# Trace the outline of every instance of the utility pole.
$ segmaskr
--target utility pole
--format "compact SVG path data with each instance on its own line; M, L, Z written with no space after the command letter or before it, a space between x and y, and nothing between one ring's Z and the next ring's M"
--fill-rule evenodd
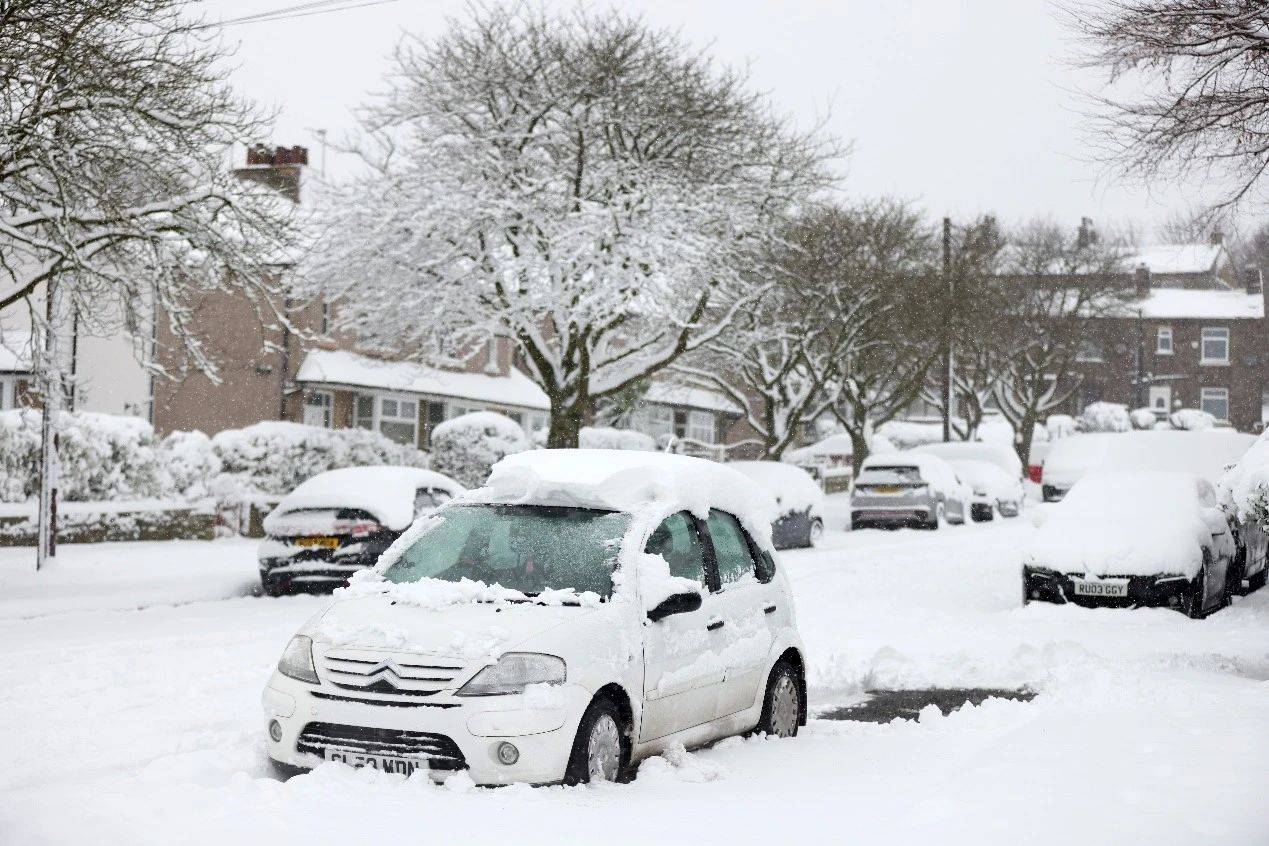
M47 284L46 320L43 359L38 377L42 384L41 459L38 522L38 544L36 560L37 571L43 568L56 553L58 465L56 415L60 405L61 393L57 330L57 304L58 282L55 274Z
M942 400L942 441L947 442L951 441L951 426L953 394L953 344L950 320L944 319L943 324ZM944 280L947 287L948 309L944 316L950 315L955 307L955 288L951 270L951 218L945 216L943 220L942 239L942 268Z

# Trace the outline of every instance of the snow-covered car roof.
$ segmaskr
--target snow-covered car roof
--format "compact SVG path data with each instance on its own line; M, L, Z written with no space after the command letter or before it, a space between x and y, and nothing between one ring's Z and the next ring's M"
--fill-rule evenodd
M868 456L861 465L860 474L868 470L880 467L914 467L920 470L921 476L932 487L946 494L954 493L959 487L955 472L951 464L938 456L929 453L912 450L894 452Z
M734 461L727 465L743 474L767 490L774 496L782 513L810 511L813 516L822 516L824 499L823 491L809 474L794 465L773 461Z
M457 496L466 490L459 483L442 474L421 468L382 465L375 466L343 468L320 473L303 482L284 498L264 522L265 532L271 532L271 522L285 513L298 509L321 508L358 508L373 514L385 527L399 531L408 527L414 519L414 502L416 491L421 488L436 488Z
M1057 441L1046 458L1044 466L1045 479L1064 479L1069 476L1076 478L1093 469L1120 470L1157 470L1194 473L1215 484L1229 464L1238 460L1255 441L1254 436L1229 430L1175 431L1162 430L1119 433L1092 433L1072 435Z
M955 464L967 460L987 462L999 467L1004 472L1017 478L1021 478L1022 474L1021 462L1014 450L1000 444L971 441L963 442L945 442L926 444L914 448L915 451L936 455Z
M1012 476L995 464L988 461L972 459L964 459L951 462L959 476L977 492L1000 499L1016 495L1021 482L1019 478Z
M736 515L760 543L769 544L770 525L777 515L774 498L745 475L726 465L703 459L671 454L628 451L574 449L541 449L510 455L497 463L484 487L466 493L463 502L516 503L594 508L626 512L687 510L698 516L707 516L711 507Z
M1211 486L1198 474L1160 471L1094 471L1075 483L1064 499L1049 510L1025 556L1029 562L1065 573L1086 573L1104 576L1174 574L1192 578L1201 567L1203 546L1212 537L1211 528L1204 518L1200 491ZM1229 544L1227 534L1220 536Z

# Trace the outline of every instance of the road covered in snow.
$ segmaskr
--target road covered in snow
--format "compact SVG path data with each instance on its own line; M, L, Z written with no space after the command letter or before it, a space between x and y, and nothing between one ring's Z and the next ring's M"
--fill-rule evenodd
M36 576L23 572L22 550L0 550L0 637L7 658L0 666L0 843L496 843L802 843L1264 844L1269 824L1269 589L1199 622L1165 609L1122 611L1020 603L1019 549L1033 529L1026 519L932 531L830 533L820 549L784 554L809 655L813 719L798 739L732 739L709 749L651 759L630 784L584 787L476 789L460 774L443 785L331 764L283 784L266 776L259 693L288 637L324 601L317 597L264 598L245 595L255 577L252 545L241 541L66 546L54 570ZM1026 688L1036 694L1030 702L990 699L944 716L932 705L915 720L884 724L832 721L819 716L888 688Z

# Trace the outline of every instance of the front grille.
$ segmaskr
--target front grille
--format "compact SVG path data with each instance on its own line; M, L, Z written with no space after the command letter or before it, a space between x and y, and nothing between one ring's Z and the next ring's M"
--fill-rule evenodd
M454 686L456 679L462 675L464 668L460 663L414 655L398 655L390 656L364 650L337 649L326 652L321 661L325 677L333 686L346 690L390 695L429 696Z
M434 733L314 722L306 724L297 741L297 751L324 757L327 749L350 753L426 759L431 769L446 770L466 769L465 758L456 743L447 736Z

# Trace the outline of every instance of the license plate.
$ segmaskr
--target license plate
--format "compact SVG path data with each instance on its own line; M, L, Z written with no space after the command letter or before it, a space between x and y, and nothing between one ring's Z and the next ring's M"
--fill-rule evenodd
M1073 591L1076 595L1098 597L1128 597L1128 581L1122 580L1082 581L1084 580L1073 580Z
M325 757L326 761L340 762L356 768L367 767L385 772L401 774L408 776L417 769L428 769L426 762L387 756L369 755L331 750L326 750Z
M901 486L893 485L872 486L871 491L878 494L895 494L900 492L904 489Z
M295 539L296 545L305 548L317 548L334 549L339 546L339 539L335 537L303 537Z

